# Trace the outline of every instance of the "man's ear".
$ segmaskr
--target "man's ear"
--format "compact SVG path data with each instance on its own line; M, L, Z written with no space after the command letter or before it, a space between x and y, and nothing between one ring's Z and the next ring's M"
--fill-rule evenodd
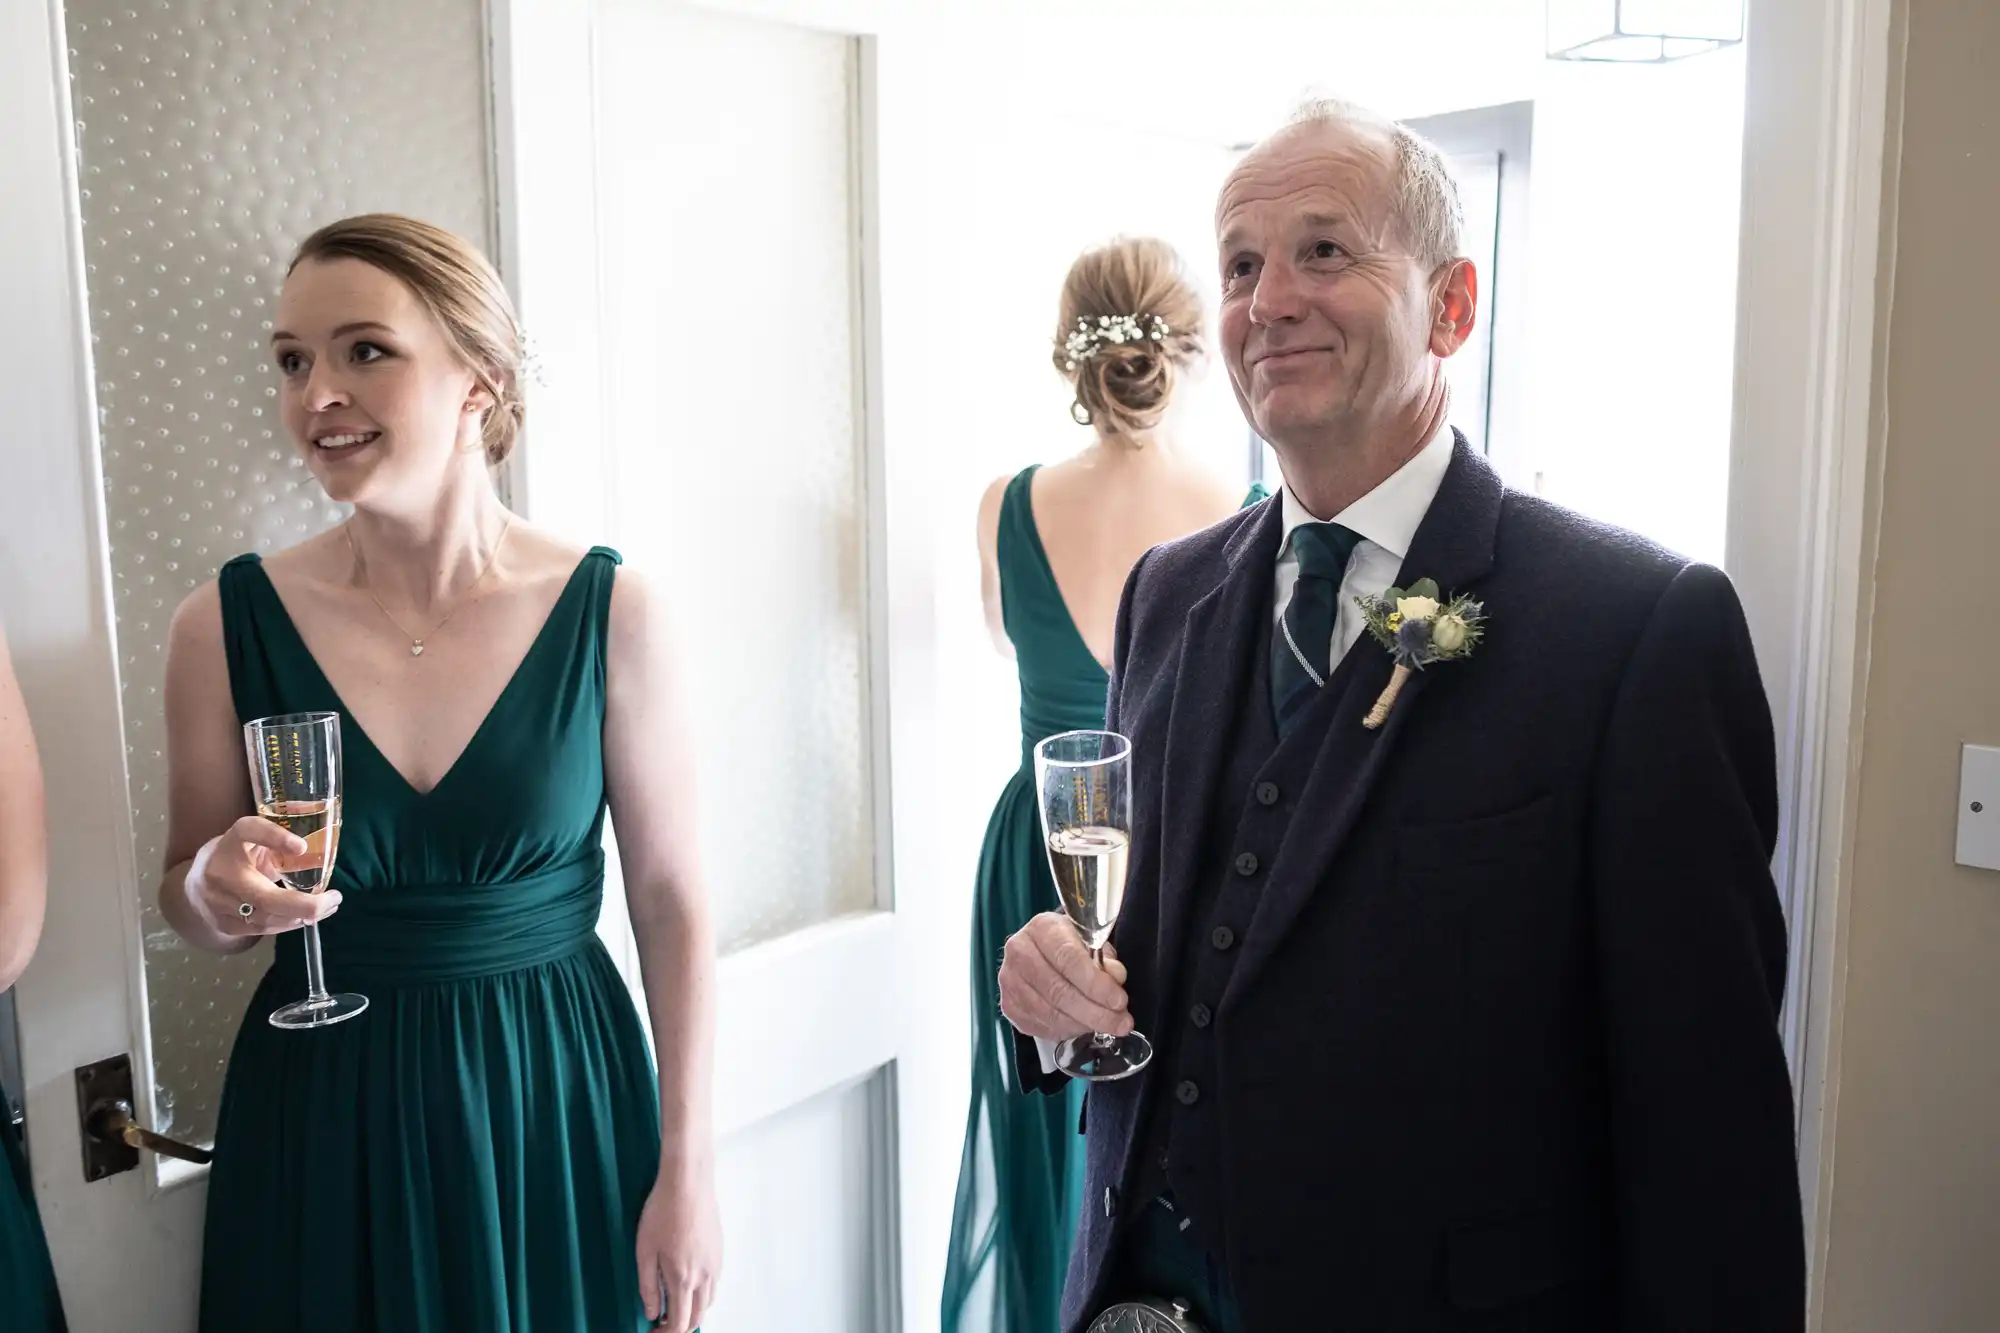
M1456 259L1443 267L1433 288L1430 348L1440 358L1452 356L1469 338L1476 324L1478 301L1478 279L1475 266L1470 259Z

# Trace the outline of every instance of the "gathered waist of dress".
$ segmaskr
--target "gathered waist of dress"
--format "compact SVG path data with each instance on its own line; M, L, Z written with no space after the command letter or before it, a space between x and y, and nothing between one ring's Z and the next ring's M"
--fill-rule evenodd
M338 912L322 925L319 934L331 988L419 985L497 975L552 962L572 954L593 939L602 901L606 857L599 847L568 862L533 876L495 882L444 884L397 884L347 896ZM297 932L280 937L281 955L301 948Z
M1104 711L1100 708L1090 713L1077 712L1066 720L1045 714L1038 717L1022 716L1022 771L1032 775L1034 766L1033 757L1036 746L1049 737L1077 730L1099 730L1104 726Z

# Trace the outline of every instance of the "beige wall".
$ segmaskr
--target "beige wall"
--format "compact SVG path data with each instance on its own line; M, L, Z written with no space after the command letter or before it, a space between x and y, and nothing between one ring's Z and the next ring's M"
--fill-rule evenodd
M1877 478L1879 536L1847 904L1846 969L1825 1272L1823 1333L1963 1333L2000 1328L2000 873L1956 867L1953 856L1960 743L2000 744L2000 413L2000 109L2000 0L1903 0L1898 17L1907 57L1902 78L1901 171L1890 178L1882 292L1888 299L1878 403L1887 422Z

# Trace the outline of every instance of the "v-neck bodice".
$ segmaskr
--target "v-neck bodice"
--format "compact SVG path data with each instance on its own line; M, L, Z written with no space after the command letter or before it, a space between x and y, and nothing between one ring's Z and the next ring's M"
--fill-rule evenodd
M324 1031L272 1029L264 1015L304 993L303 932L282 933L232 1049L208 1191L200 1324L204 1333L283 1328L308 1333L437 1333L474 1328L502 1333L637 1333L645 1328L633 1235L659 1165L656 1073L630 989L594 932L603 896L605 637L618 556L600 547L583 559L526 655L459 757L430 792L418 793L378 751L322 672L254 555L229 562L219 580L230 686L240 719L320 709L341 715L345 772L342 839L333 881L344 901L319 929L329 984L368 996L366 1012Z
M307 647L256 555L239 557L224 567L219 583L232 696L240 719L324 709L341 715L345 785L340 853L333 881L345 902L324 933L328 954L361 952L374 959L378 919L391 939L407 935L412 924L403 908L419 908L426 920L455 934L501 922L480 922L471 888L543 881L552 872L575 866L578 880L598 878L604 803L602 736L605 673L604 640L617 553L597 547L579 565L527 653L464 749L434 787L420 793L389 763L355 719ZM441 914L418 904L444 885L454 892L456 910ZM512 893L491 906L501 912L531 895ZM589 920L595 922L597 889L590 890Z

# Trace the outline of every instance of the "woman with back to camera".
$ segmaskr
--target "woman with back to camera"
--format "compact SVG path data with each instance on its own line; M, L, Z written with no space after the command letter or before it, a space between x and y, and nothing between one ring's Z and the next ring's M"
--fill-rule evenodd
M1021 697L1022 763L1001 796L988 827L977 874L973 930L974 1059L971 1097L942 1305L942 1333L1053 1333L1080 1199L1082 1156L1077 1130L1083 1082L1072 1083L1067 1098L1022 1097L1011 1070L1012 1036L999 1012L997 970L1005 940L1036 914L1059 907L1040 827L1032 765L1032 749L1051 734L1103 727L1117 607L1126 578L1145 550L1220 521L1248 501L1199 462L1186 433L1184 386L1205 363L1205 307L1179 255L1162 240L1134 238L1115 241L1079 256L1064 281L1053 349L1054 366L1073 388L1072 417L1095 435L1076 456L993 481L980 504L978 531L986 619L997 650L1016 661Z
M44 785L35 741L4 634L0 631L0 993L14 986L33 957L43 927L47 882L47 846ZM9 1307L2 1322L25 1333L62 1333L66 1326L26 1162L4 1103L0 1096L0 1297Z
M161 909L190 944L227 954L276 934L278 949L232 1050L218 1128L204 1241L200 1326L206 1331L559 1333L692 1327L711 1300L721 1258L709 1113L714 952L693 839L690 751L659 592L603 547L582 551L510 515L491 482L523 419L520 334L501 280L474 247L444 230L391 214L335 222L303 243L282 286L271 343L284 422L317 481L354 511L347 523L269 557L239 556L183 603L172 624L167 675L171 821ZM240 727L254 717L322 710L339 713L345 761L343 821L330 889L312 896L276 886L271 872L306 844L253 812ZM616 833L658 1059L657 1086L637 1008L594 932L603 889L606 807ZM321 922L327 977L371 1000L367 1011L323 1030L279 1031L265 1015L302 992L301 923Z

